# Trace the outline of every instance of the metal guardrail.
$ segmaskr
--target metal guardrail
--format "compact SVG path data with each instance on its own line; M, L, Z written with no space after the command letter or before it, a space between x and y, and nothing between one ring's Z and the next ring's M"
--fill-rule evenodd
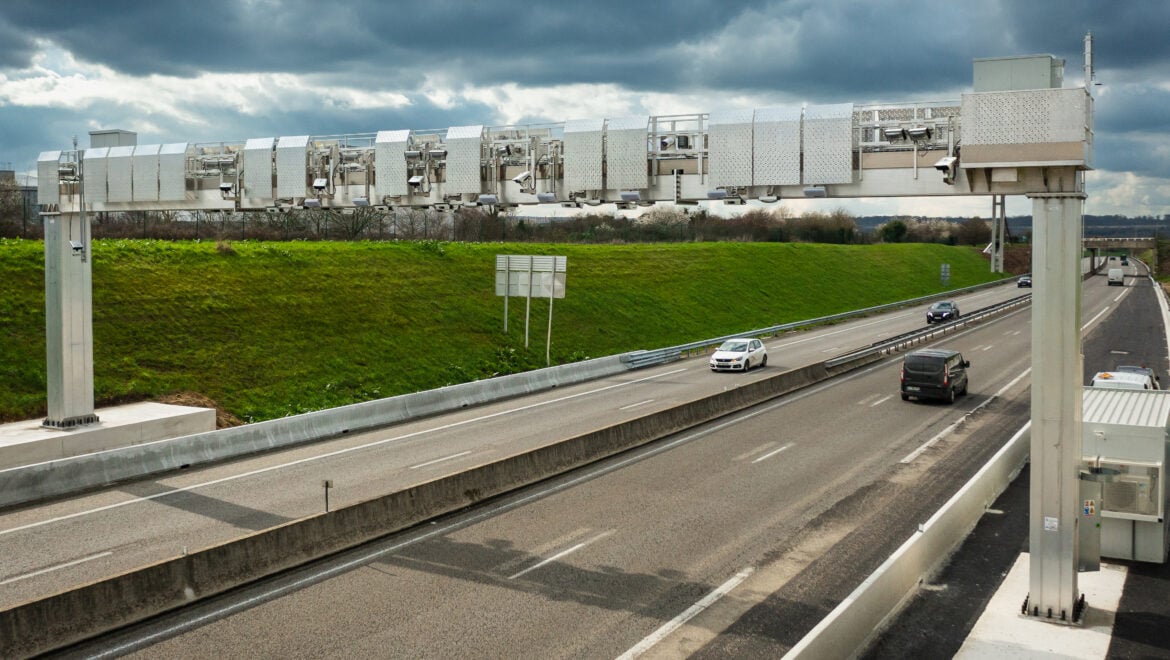
M918 330L881 341L868 347L838 356L825 361L825 366L829 368L871 355L892 353L936 338L964 328L969 324L1000 314L1030 302L1032 295L1026 294L1007 301L986 307L939 326Z
M641 350L623 354L619 359L631 369L637 369L675 361L694 351L704 350L730 339L748 337L775 336L785 331L863 316L940 299L1002 285L1014 279L1006 278L1001 280L930 295L848 312L773 326L756 330L732 334L670 347L650 350Z

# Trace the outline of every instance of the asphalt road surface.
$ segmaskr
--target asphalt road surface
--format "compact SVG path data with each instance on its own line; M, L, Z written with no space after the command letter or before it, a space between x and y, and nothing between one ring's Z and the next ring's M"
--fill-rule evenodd
M900 401L897 357L417 528L118 633L73 651L78 656L131 653L143 657L224 656L275 657L614 657L645 652L646 657L777 657L794 644L915 530L1023 424L1029 414L1030 311L1026 308L945 338L940 344L963 351L971 363L971 394L952 405ZM710 374L703 363L691 359L648 374L657 388L626 397L624 405L671 395L671 387L731 386L743 375ZM770 366L798 353L841 352L849 329L843 326L769 342ZM1116 308L1118 291L1092 277L1084 292L1084 326L1089 333ZM620 403L588 391L585 417L622 415ZM876 318L853 322L854 331L899 333ZM921 321L908 317L900 321L919 328Z

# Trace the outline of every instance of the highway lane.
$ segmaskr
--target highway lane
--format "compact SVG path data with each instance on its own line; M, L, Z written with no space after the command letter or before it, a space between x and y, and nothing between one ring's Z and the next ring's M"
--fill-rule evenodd
M769 367L747 374L711 374L705 356L445 415L218 465L120 485L83 496L0 513L0 550L6 558L0 570L0 606L16 603L259 530L322 510L325 501L320 480L332 478L331 506L341 506L480 464L518 451L642 415L788 368L823 360L833 354L923 326L923 305L804 332L789 333L767 342L771 358ZM958 298L966 312L1022 293L1011 284Z
M578 472L469 513L386 541L135 631L127 639L157 634L169 638L183 617L204 616L213 623L158 643L142 653L171 655L248 653L261 657L320 655L442 657L615 657L641 644L680 651L698 648L729 623L758 608L792 581L797 595L813 603L806 611L824 613L823 585L794 581L829 548L869 552L830 573L832 589L844 595L984 462L1027 415L1030 314L1024 309L1001 321L976 327L941 342L964 351L972 363L972 394L953 406L901 402L896 389L898 362L896 358ZM1085 294L1086 326L1097 323L1111 304L1105 287L1088 286ZM773 641L780 646L794 642L816 619L808 619ZM890 515L900 534L883 525L856 539L869 520ZM681 615L706 604L702 612L673 630L662 631ZM279 599L264 594L291 582L297 586ZM228 617L216 611L222 606L247 608Z

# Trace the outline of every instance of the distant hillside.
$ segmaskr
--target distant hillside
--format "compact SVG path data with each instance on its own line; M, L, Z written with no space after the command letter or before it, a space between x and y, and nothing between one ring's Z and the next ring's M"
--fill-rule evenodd
M1161 217L1151 216L1132 217L1113 215L1084 215L1084 231L1087 236L1112 237L1170 235L1170 214ZM1032 229L1032 216L1011 216L1007 218L1009 233L1014 236L1022 236L1030 233ZM859 228L869 232L899 216L864 216L856 219ZM937 220L959 224L969 217L914 217L920 220Z
M109 239L93 242L94 373L97 406L178 395L189 401L205 397L245 421L256 421L544 366L548 302L532 301L530 348L524 348L525 304L513 298L509 307L509 334L503 333L504 301L493 293L496 254L554 254L568 257L567 298L555 301L551 348L553 363L667 346L941 292L939 265L951 264L951 287L958 288L996 279L977 249L929 244L855 246L788 243L706 243L613 245L481 244L422 242L352 242L220 243ZM0 238L0 421L33 418L45 413L44 245L38 241Z

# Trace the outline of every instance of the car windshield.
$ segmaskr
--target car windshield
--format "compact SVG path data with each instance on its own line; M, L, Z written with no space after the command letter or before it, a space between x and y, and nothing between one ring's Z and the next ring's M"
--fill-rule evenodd
M950 310L953 304L949 302L939 302L932 305L932 309L936 311L943 311Z
M746 352L748 349L748 343L745 341L726 341L717 350L729 352Z

